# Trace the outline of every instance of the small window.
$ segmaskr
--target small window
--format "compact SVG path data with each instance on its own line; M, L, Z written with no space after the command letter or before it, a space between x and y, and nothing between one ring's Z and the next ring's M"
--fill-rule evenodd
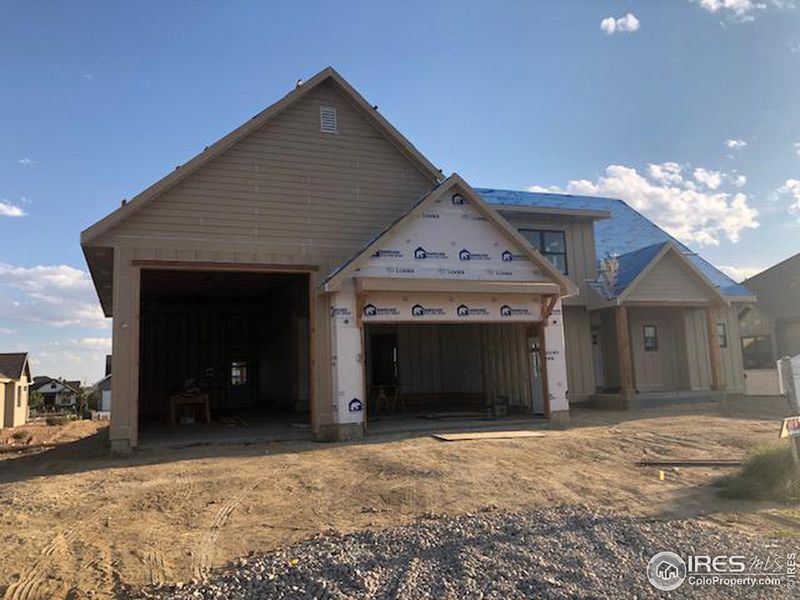
M233 362L231 365L231 386L239 386L248 384L248 367L246 362Z
M643 325L643 334L644 350L650 352L654 351L658 351L658 344L657 327L654 325Z
M556 230L533 230L521 229L520 232L531 244L535 248L557 268L564 275L568 274L567 256L566 245L565 232Z
M717 335L720 348L728 348L728 341L726 323L722 322L717 322Z
M335 107L327 106L320 106L320 131L326 133L338 133L337 111Z

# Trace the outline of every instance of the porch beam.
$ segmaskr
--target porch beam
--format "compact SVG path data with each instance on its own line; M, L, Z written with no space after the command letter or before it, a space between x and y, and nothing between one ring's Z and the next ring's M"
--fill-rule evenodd
M712 390L721 390L725 389L724 376L723 377L721 354L716 328L717 322L717 311L715 307L710 306L705 309L707 328L707 335L709 347L709 352L711 376L711 384Z
M627 306L623 305L618 305L615 311L615 319L617 340L619 373L620 385L620 394L621 398L626 405L633 397L635 393L632 357L630 343L628 313Z

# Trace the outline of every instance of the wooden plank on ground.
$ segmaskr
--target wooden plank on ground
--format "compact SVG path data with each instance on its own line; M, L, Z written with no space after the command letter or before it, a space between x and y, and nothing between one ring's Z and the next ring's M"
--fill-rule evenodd
M538 431L482 431L451 433L435 433L431 435L438 440L451 442L456 441L500 439L537 438L544 437L546 433Z
M744 461L740 459L664 459L662 460L643 460L636 463L639 466L676 467L734 467L742 465Z

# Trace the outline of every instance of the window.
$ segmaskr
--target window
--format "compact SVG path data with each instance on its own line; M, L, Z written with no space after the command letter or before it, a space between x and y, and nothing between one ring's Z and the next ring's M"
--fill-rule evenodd
M643 325L643 336L644 350L649 352L652 351L658 351L658 346L657 327L654 325Z
M230 382L232 386L248 385L248 370L247 363L243 362L233 362L231 365L231 378Z
M722 322L717 322L717 336L720 348L728 348L728 339L727 334L726 323Z
M519 231L531 244L535 248L546 258L555 265L562 274L568 274L565 232L552 230L529 230L523 229Z
M760 336L744 336L741 338L744 368L747 369L767 369L775 367L775 361L772 349L772 343L770 335L762 335Z
M320 106L320 131L326 133L338 133L337 112L336 107L328 106Z

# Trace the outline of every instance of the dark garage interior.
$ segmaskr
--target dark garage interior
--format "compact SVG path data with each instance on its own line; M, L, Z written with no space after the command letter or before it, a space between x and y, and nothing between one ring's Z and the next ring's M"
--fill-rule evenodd
M139 386L141 423L184 424L200 422L246 423L253 420L280 419L309 420L309 312L308 279L306 274L249 272L155 270L143 270L141 282L141 317Z

